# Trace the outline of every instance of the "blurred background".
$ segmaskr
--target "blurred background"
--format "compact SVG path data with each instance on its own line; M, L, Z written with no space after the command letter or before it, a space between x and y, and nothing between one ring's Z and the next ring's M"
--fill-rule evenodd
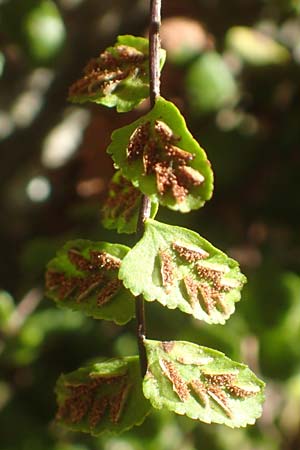
M157 219L191 228L239 261L248 281L236 313L224 326L206 326L179 312L166 310L159 305L147 304L149 338L188 340L224 351L229 357L246 363L267 382L267 399L262 417L255 426L236 430L202 424L157 410L142 425L118 437L106 436L95 438L68 432L54 424L55 406L54 384L60 373L73 370L92 358L135 354L134 322L123 328L85 318L81 314L59 309L43 295L44 266L66 239L79 237L133 244L133 237L109 232L100 227L100 206L114 167L105 152L113 129L129 123L147 110L147 105L142 105L134 112L123 114L95 105L73 106L66 102L68 87L79 77L86 62L116 40L118 34L147 35L149 1L144 0L0 0L0 196L1 200L0 321L0 450L233 450L300 450L300 444L300 189L300 0L163 0L162 40L169 57L162 76L162 96L175 102L187 119L188 126L207 152L215 173L215 191L213 199L201 210L183 216L161 208Z

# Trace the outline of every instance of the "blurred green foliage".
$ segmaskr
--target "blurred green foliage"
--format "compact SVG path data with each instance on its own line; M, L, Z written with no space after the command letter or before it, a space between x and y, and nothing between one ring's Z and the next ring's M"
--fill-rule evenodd
M121 436L104 436L98 439L68 433L53 423L56 408L53 387L61 372L68 372L93 359L136 353L134 322L123 328L85 318L81 314L58 309L43 294L43 267L65 240L79 238L113 241L114 234L101 228L99 218L100 202L113 170L105 154L112 130L129 123L140 115L141 111L120 116L100 107L69 107L66 102L68 86L78 77L86 61L114 42L117 35L129 33L143 36L148 22L148 0L1 0L0 5L0 133L1 154L0 175L1 220L0 305L0 450L199 450L204 447L210 450L299 450L300 446L300 319L299 157L300 77L300 4L298 0L227 0L226 5L220 0L164 1L163 17L178 16L181 21L192 18L204 37L186 57L167 63L162 80L162 92L165 98L175 101L187 117L188 126L206 150L215 173L215 194L205 207L186 216L160 209L158 220L191 228L240 261L248 283L236 313L224 326L209 326L189 318L177 311L169 311L154 303L147 306L148 336L154 339L185 339L223 351L231 358L248 363L267 382L268 390L264 415L255 427L236 430L201 424L160 411L150 416L143 425ZM177 34L184 49L185 33L178 33L174 24L172 44ZM120 235L117 241L132 246L132 237ZM265 46L253 37L266 35ZM41 175L49 184L35 183ZM238 27L243 36L232 33Z
M194 116L217 111L227 105L234 104L237 96L237 88L236 83L228 67L224 62L221 56L215 52L207 52L198 58L188 69L186 81L186 88L188 97L192 112Z
M21 0L10 0L2 5L2 13L0 17L1 28L8 36L13 41L20 45L24 50L32 62L38 65L49 64L58 54L61 50L65 40L66 31L62 17L55 3L51 0L26 0L25 2Z
M264 66L280 64L286 64L290 57L288 50L270 37L263 33L246 27L233 27L226 33L226 43L227 47L237 53L246 64L257 66Z

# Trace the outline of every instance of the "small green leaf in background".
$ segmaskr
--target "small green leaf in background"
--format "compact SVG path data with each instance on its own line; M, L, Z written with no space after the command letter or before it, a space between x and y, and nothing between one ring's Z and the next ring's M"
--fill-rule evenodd
M179 414L208 423L217 423L224 424L230 427L243 427L249 424L254 424L255 420L261 415L264 398L264 383L255 376L247 366L233 361L228 358L221 352L184 341L173 341L165 342L146 340L145 343L148 361L148 367L143 386L144 393L154 407L159 409L166 408Z
M112 141L107 151L112 157L117 167L121 168L124 176L128 179L154 202L158 202L172 209L184 212L199 208L211 197L213 188L213 174L205 153L187 129L184 119L174 104L160 97L151 111L147 114L131 124L113 132Z
M108 196L104 202L102 208L102 223L105 228L110 229L117 229L118 233L136 233L140 205L142 194L138 189L134 187L130 181L123 177L121 171L117 171L110 182ZM151 203L151 218L154 218L158 209L158 203Z
M99 242L93 242L86 240L75 240L67 243L58 253L57 257L49 262L46 277L47 296L51 298L61 306L80 311L97 319L111 320L119 324L127 323L134 316L135 304L134 299L118 279L118 272L121 262L130 248L122 245Z
M140 425L150 411L151 405L145 398L142 391L142 381L140 373L139 360L138 356L133 356L93 364L60 377L57 383L56 389L58 406L57 419L60 423L75 431L81 431L94 435L98 435L105 431L116 433L121 433L131 428L135 425Z
M234 311L234 303L240 300L240 292L246 279L239 269L238 263L213 246L207 241L194 232L184 228L167 225L150 219L145 222L145 233L143 237L124 258L119 275L125 286L136 296L142 294L147 301L157 301L171 309L178 308L184 312L209 323L223 323ZM144 269L136 275L137 264Z
M124 112L132 110L135 107L143 100L149 96L149 61L148 52L149 44L147 39L128 35L118 36L117 43L113 46L108 48L96 58L90 60L85 68L83 77L72 85L69 92L69 101L81 103L90 101L110 107L116 107L118 112ZM164 50L161 50L160 57L161 68L164 63L166 55Z
M246 27L237 26L229 29L226 35L226 46L237 53L245 63L255 66L264 66L286 64L290 59L290 55L288 50L269 36L257 30Z
M11 0L0 2L1 13L0 14L0 25L1 33L14 43L28 56L30 61L35 65L47 65L52 64L63 48L66 37L66 30L62 16L55 2L51 0Z
M198 58L188 69L185 83L188 101L193 114L196 116L198 115L212 113L217 111L223 107L235 104L239 96L237 84L231 72L219 53L210 51L205 53Z
M61 16L57 7L53 1L49 0L43 0L30 10L24 18L23 25L23 30L26 41L28 51L31 58L36 62L41 64L47 63L57 56L65 41L66 33L65 27Z

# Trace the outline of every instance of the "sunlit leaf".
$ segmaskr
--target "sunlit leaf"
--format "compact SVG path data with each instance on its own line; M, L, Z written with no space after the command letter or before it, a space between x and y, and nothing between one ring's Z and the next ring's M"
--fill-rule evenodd
M149 219L145 225L145 233L143 237L123 260L119 275L126 287L135 295L142 294L147 301L157 301L171 309L178 308L183 311L209 323L223 323L234 311L234 305L240 298L240 292L246 279L239 269L238 263L213 246L207 241L194 232L184 228L168 225ZM136 277L137 265L143 268Z
M131 124L115 131L112 135L112 142L107 150L112 156L117 167L121 168L124 176L132 181L134 185L151 198L152 202L158 202L172 209L186 212L200 207L212 196L213 182L213 176L209 162L204 151L195 140L187 129L184 119L174 104L160 97L151 111L147 114Z
M144 394L151 402L154 407L159 409L166 408L179 414L208 423L218 423L233 427L242 427L253 423L261 414L262 410L264 383L255 376L247 366L233 361L228 358L221 352L184 341L175 341L165 342L146 340L145 343L148 361L148 368L143 385Z
M139 212L141 202L142 194L138 189L134 187L130 181L123 177L121 171L115 173L109 186L108 196L102 207L102 223L105 228L110 229L117 229L117 233L132 233L136 232ZM154 218L158 209L158 203L151 203L151 217Z
M207 52L201 56L188 68L185 86L190 106L195 115L210 113L214 112L225 106L234 104L238 97L238 89L235 80L228 67L221 56L216 52Z
M56 388L58 405L57 420L64 425L73 430L98 435L105 431L119 433L141 424L151 408L150 404L145 398L142 391L142 381L140 373L139 360L137 356L114 359L105 362L100 362L80 369L60 377Z
M233 50L248 64L256 66L263 66L281 64L283 64L290 60L290 55L287 49L269 36L255 29L247 27L236 26L229 29L226 36L226 43L227 47Z
M67 243L58 253L57 257L49 262L46 277L47 296L51 298L61 306L84 312L87 315L99 319L111 320L119 324L123 324L129 321L134 315L135 304L132 295L126 290L118 279L118 271L122 260L129 250L126 246L101 242L93 242L86 240L75 240Z
M85 68L83 77L72 85L69 92L69 100L80 103L90 101L110 107L116 106L118 112L125 112L130 110L137 106L141 101L149 96L149 63L148 50L149 44L147 39L128 35L118 37L117 43L113 46L108 48L96 58L91 59ZM161 50L160 56L161 68L165 60L165 51Z

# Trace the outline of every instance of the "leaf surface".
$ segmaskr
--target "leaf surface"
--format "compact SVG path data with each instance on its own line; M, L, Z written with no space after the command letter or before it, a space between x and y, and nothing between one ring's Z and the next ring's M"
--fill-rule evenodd
M145 398L142 391L142 381L140 373L139 360L138 355L119 359L113 359L106 362L100 362L79 369L68 374L61 375L57 383L56 390L58 406L57 419L63 425L75 431L82 431L96 436L106 431L113 433L120 433L142 423L152 407Z
M126 246L101 242L93 242L86 240L76 240L67 242L55 258L49 262L46 275L46 294L60 306L80 311L97 319L111 320L119 324L124 324L134 317L135 302L130 292L126 290L118 278L118 271L122 260L129 250Z
M140 205L142 196L140 190L133 186L131 182L122 176L121 171L117 171L113 177L109 186L109 190L107 198L102 207L102 223L105 228L110 229L116 229L118 233L136 233ZM158 210L158 203L151 202L151 218L154 218Z
M175 341L165 342L146 340L145 343L148 361L148 369L143 384L144 395L151 401L152 406L159 409L166 408L178 414L208 423L215 423L224 424L230 427L243 427L254 422L261 415L264 398L264 383L255 376L247 366L233 361L228 358L221 352L184 341Z
M143 237L124 258L119 274L121 280L134 296L142 294L147 301L157 301L171 309L178 308L184 312L192 315L196 318L211 323L224 323L234 311L235 302L240 301L240 292L246 279L239 269L238 263L216 248L196 233L184 228L168 225L149 219L145 225L145 232ZM139 271L137 276L138 267L142 267L142 271Z
M199 208L211 197L213 188L213 174L208 160L204 151L190 133L187 128L184 119L174 104L160 97L151 111L147 114L131 124L114 131L112 135L112 141L106 152L111 154L116 166L122 169L123 175L128 179L154 202L158 202L172 209L184 212Z
M81 103L88 101L94 102L109 107L116 107L118 112L124 112L132 110L135 107L143 100L149 96L149 66L148 39L127 35L118 36L117 43L113 46L109 47L98 57L90 60L85 68L83 77L72 85L69 92L69 101ZM161 48L160 57L161 68L163 66L166 56L165 51Z

